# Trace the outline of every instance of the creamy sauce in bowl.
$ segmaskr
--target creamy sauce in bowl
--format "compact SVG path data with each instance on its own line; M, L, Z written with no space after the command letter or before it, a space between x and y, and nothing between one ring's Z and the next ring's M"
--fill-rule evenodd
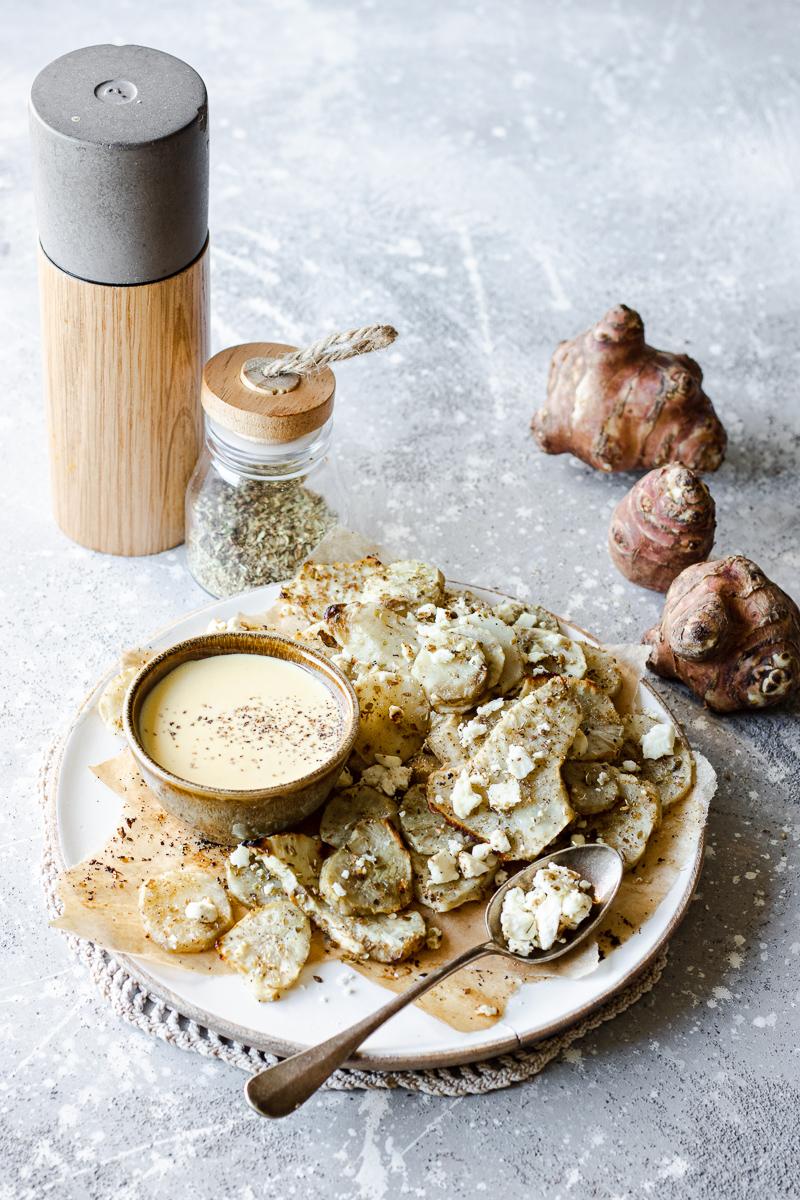
M327 764L339 748L343 734L343 715L335 694L320 676L297 663L261 654L235 653L188 661L173 669L153 687L142 703L138 726L141 744L148 756L168 772L191 783L233 790L263 789L293 782Z

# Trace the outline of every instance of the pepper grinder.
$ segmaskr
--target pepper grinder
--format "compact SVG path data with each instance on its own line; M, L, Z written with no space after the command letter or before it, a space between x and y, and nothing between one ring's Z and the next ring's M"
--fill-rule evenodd
M150 554L170 548L184 540L184 491L200 451L202 422L199 399L202 367L208 355L208 109L204 81L189 65L168 54L141 46L97 45L65 54L43 69L33 83L30 108L35 194L38 225L43 352L54 512L57 523L70 538L91 549L122 555Z

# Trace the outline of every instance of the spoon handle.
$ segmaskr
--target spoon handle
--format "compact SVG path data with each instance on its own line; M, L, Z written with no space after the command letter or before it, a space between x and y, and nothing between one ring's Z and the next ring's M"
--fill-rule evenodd
M251 1077L245 1085L246 1100L261 1115L274 1118L289 1115L304 1103L338 1067L345 1063L362 1042L392 1016L448 976L481 957L497 951L492 941L472 947L428 974L372 1014L323 1042L282 1061Z

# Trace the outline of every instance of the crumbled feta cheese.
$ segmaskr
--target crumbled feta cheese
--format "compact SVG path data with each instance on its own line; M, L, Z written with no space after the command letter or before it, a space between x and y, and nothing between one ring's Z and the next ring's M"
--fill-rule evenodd
M342 879L348 880L350 876L350 872L348 868L343 868L340 874Z
M471 852L474 858L484 861L492 856L492 846L486 843L481 843L474 846Z
M493 606L492 613L506 624L512 624L519 619L520 616L524 614L524 609L520 602L509 598L501 601Z
M430 655L432 660L438 664L447 664L452 662L455 657L455 653L451 650L445 647L440 647L433 650Z
M204 897L197 901L191 901L186 904L185 911L185 916L191 920L197 920L206 923L210 923L216 920L219 915L216 904L209 897Z
M597 785L602 787L609 782L610 777L606 771L600 771L597 776L596 781Z
M482 804L483 798L480 792L475 789L466 769L462 769L453 787L451 801L455 816L461 819L466 818Z
M456 838L452 838L448 840L448 848L451 854L457 856L464 847L463 841Z
M441 850L429 858L427 862L427 868L431 881L436 884L452 882L460 878L455 857L446 850Z
M504 811L512 808L521 803L522 798L518 779L512 778L511 779L490 785L487 790L488 797L490 806L495 810Z
M503 698L497 698L477 707L476 711L478 716L481 717L489 715L501 709L505 702Z
M498 1015L498 1010L494 1005L483 1004L477 1007L476 1013L480 1016L493 1017Z
M649 759L656 759L673 754L676 734L675 727L669 722L663 722L655 725L641 737L641 747L644 758Z
M334 881L332 885L332 889L335 895L341 898L346 895L346 889L338 881Z
M638 772L640 769L639 765L633 760L624 760L621 764L622 770L629 773Z
M524 630L536 628L538 625L538 619L536 615L525 611L520 613L515 622L515 627Z
M402 761L398 756L376 754L376 763L364 770L361 776L361 782L379 789L389 796L393 796L399 791L405 791L409 786L411 778L411 768L402 766Z
M517 779L521 780L527 777L535 768L535 764L533 760L523 747L517 745L513 745L509 747L507 758L507 764L509 772Z
M250 864L251 852L250 848L244 844L240 844L230 853L230 861L233 866L237 868L245 868Z
M487 863L475 858L473 855L466 851L462 851L458 857L458 866L461 874L465 879L474 878L487 873L491 869Z
M458 736L462 746L467 747L483 736L488 732L487 726L476 720L472 720L459 726L458 731Z
M353 777L350 771L345 766L342 770L338 778L336 785L337 788L345 788L350 787L353 783Z
M511 888L505 895L501 912L501 927L509 948L516 953L530 955L534 949L549 950L564 931L575 929L591 911L592 899L582 887L583 882L578 873L557 864L551 863L535 872L532 887L527 891L520 887Z
M429 926L426 933L425 943L428 949L435 950L439 948L443 938L443 933L441 929L435 926Z
M551 731L551 725L546 722L541 722L536 728L536 733L540 735L545 735Z
M506 883L509 877L508 872L501 868L501 869L496 872L495 877L495 882L497 885L499 887Z
M559 674L580 678L585 677L587 670L586 659L579 644L554 632L537 629L527 648L527 660L535 664L552 657L556 662Z
M490 834L489 840L489 844L494 851L498 853L505 853L511 850L511 845L508 837L503 830L497 829Z

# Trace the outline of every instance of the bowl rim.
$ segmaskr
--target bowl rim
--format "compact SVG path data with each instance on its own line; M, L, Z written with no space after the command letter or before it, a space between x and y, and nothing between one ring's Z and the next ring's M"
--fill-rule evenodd
M342 671L315 649L283 635L266 631L215 631L184 639L161 651L145 664L130 683L123 704L122 723L127 744L138 764L165 784L184 793L209 799L239 801L270 799L305 790L327 777L337 765L345 763L349 757L358 734L360 713L358 698L352 685ZM311 772L285 783L256 788L224 788L193 782L174 774L151 757L143 746L134 718L134 708L143 688L157 671L161 673L152 687L175 668L161 669L173 659L194 649L202 652L193 657L199 659L232 653L248 653L290 661L306 667L335 685L342 699L349 701L349 705L342 704L344 730L337 750L327 761ZM270 652L276 645L292 652L284 655ZM192 658L182 658L176 667Z

